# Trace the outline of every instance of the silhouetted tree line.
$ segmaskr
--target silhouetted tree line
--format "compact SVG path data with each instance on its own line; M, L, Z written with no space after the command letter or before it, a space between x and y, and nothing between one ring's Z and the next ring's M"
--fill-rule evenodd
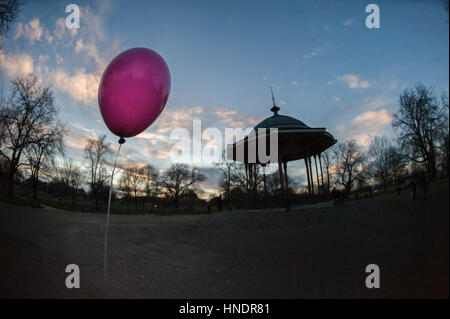
M0 176L2 193L8 198L14 198L18 185L33 192L26 192L27 197L37 200L39 191L50 195L57 201L62 201L75 207L80 199L92 201L96 210L103 210L108 196L113 151L110 143L106 142L106 135L87 140L84 149L84 162L74 162L66 153L64 145L65 127L59 119L51 88L35 76L21 76L11 82L10 96L2 96L0 102ZM376 187L385 190L402 184L414 171L422 171L430 181L439 175L448 175L449 162L448 98L444 96L438 98L430 89L419 83L414 88L405 90L400 97L398 110L393 117L392 125L396 133L396 139L390 139L384 136L376 136L367 147L362 147L354 140L340 142L322 154L325 190L329 194L333 188L341 188L346 195L353 191ZM119 201L126 205L126 210L151 209L156 206L166 209L173 208L177 210L181 204L190 208L200 203L198 184L206 179L197 168L182 164L174 164L167 169L160 171L151 165L120 167L121 175L117 182L118 186L114 194L114 201ZM256 167L250 176L244 164L223 161L215 166L221 174L220 185L225 207L248 207L251 202L259 202L261 207L280 204L283 197L278 174L268 174L263 184L263 167ZM303 200L308 198L306 190L289 177L287 193L292 200ZM218 202L217 197L209 205Z
M103 210L109 191L109 183L113 150L105 135L87 140L84 149L84 162L76 162L67 155L64 142L67 131L59 119L51 88L35 76L22 76L11 82L10 96L2 96L0 102L0 187L3 198L15 199L17 190L23 191L19 197L37 200L39 192L50 196L54 201L67 203L74 208L80 199L93 201L96 210ZM119 186L114 194L114 200L124 201L128 209L132 201L134 209L147 209L159 204L165 208L179 208L180 204L191 206L202 201L198 197L197 183L205 180L205 176L196 169L183 164L174 164L161 172L151 165L121 167L122 175L118 181ZM27 189L32 189L31 195Z

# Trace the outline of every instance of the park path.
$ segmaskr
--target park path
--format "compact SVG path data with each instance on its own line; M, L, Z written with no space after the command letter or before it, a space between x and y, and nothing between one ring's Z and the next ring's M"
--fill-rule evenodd
M106 284L103 279L103 249L104 215L22 207L0 203L0 297L115 298L334 298L368 297L385 298L448 297L448 179L432 186L427 200L410 201L406 192L400 196L393 194L358 203L349 203L339 207L290 212L226 212L207 215L154 216L146 215L112 215L109 245L109 280ZM372 263L378 264L381 269L381 289L371 291L364 286L365 266ZM78 264L81 272L81 288L68 290L65 286L65 266L72 263Z

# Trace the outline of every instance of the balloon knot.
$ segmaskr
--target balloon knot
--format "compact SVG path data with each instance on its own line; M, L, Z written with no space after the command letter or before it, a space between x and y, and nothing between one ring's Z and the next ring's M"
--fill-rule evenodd
M124 144L126 140L122 137L121 136L118 142L120 144Z

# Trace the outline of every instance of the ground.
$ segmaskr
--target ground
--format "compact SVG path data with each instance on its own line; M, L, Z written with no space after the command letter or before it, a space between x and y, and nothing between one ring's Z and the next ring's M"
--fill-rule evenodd
M295 298L448 298L449 280L448 179L433 184L426 199L410 200L407 193L385 195L357 203L352 202L338 207L287 212L225 212L206 215L161 216L151 215L112 215L109 236L109 251L108 282L103 281L103 240L105 215L23 207L0 203L0 297L111 298ZM81 289L67 289L65 285L65 266L73 263L79 265L81 274ZM365 267L369 264L378 264L381 272L380 289L367 289L365 285Z

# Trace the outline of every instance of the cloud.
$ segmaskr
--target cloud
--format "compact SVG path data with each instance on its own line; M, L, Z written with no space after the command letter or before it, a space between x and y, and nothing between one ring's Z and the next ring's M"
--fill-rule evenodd
M138 135L136 140L140 147L145 153L149 157L160 160L165 160L169 158L176 140L170 139L170 135L173 129L178 128L183 128L188 130L192 137L193 120L201 120L201 125L203 132L208 127L216 127L220 129L225 127L240 128L245 129L249 126L253 126L260 121L259 119L246 116L245 114L241 114L236 110L225 107L211 108L204 109L201 105L192 107L184 107L176 109L166 109L150 129ZM212 136L202 135L202 147L208 146L220 149L223 147L222 142L212 138Z
M43 55L39 54L38 62L36 66L35 67L34 73L38 74L40 75L49 73L48 72L48 68L47 64L49 60L49 56L47 55ZM41 76L41 79L46 77L43 77Z
M55 38L59 40L63 39L67 35L75 36L78 32L78 28L67 28L65 24L65 19L60 17L55 22L55 27L53 31L53 34ZM49 40L48 36L46 40ZM51 37L50 34L49 37Z
M238 113L238 111L224 107L222 107L215 110L215 114L220 123L225 125L226 127L235 128L240 128L244 129L250 126L256 125L260 120L260 119L253 117L249 117L243 114Z
M386 97L383 96L372 99L369 101L367 101L367 106L371 109L377 109L385 106L393 102L395 100L391 97Z
M341 101L340 100L340 97L338 96L334 96L333 99L337 102Z
M352 108L360 110L377 110L385 108L391 109L397 98L390 96L385 93L383 93L377 96L370 96L363 98L351 103L349 106Z
M220 123L225 125L226 127L237 128L244 128L246 127L245 122L241 120L234 117L237 113L237 110L234 110L226 108L220 108L215 111L215 115L216 115Z
M72 124L72 127L81 131L88 133L94 138L98 136L95 129L91 129L87 128L80 123L78 122L76 122Z
M316 47L310 52L303 55L304 60L305 59L308 59L314 57L314 56L323 55L325 53L325 49L323 47L317 46L319 47Z
M204 109L202 106L195 106L190 108L168 109L164 110L153 126L156 127L156 132L161 134L165 133L169 133L172 129L177 128L185 128L189 130L192 128L192 121L195 120L200 119L199 115L203 113Z
M59 69L52 74L53 82L56 88L68 94L73 98L78 101L88 104L95 102L97 98L97 92L100 80L101 77L99 73L88 73L83 69L78 70L72 75L68 74L65 70Z
M308 59L317 55L317 52L313 51L309 53L308 53L303 56L305 59Z
M176 142L171 140L167 138L167 140L164 140L156 141L152 139L144 143L140 143L142 151L143 149L147 157L154 158L160 160L166 160L170 158L172 149ZM134 156L136 155L135 153Z
M135 137L138 138L143 139L150 140L152 144L155 144L157 140L161 141L165 141L169 140L168 136L163 134L144 131Z
M64 62L64 60L59 53L56 53L56 60L57 64L63 64Z
M28 75L33 73L34 69L33 58L29 55L25 53L15 54L11 54L5 55L0 53L0 68L4 70L8 76L12 77L16 77L22 75Z
M355 74L344 74L346 75L338 76L337 78L339 81L346 82L349 87L350 88L354 89L355 88L368 88L370 85L371 84L367 81L365 81L361 80L359 75Z
M81 23L81 29L70 29L66 27L64 18L60 18L56 19L54 29L50 32L46 30L45 37L50 44L55 48L64 48L71 47L79 55L83 58L82 65L64 63L74 58L60 53L64 51L56 50L56 68L39 75L51 79L54 83L54 87L59 90L66 93L76 101L82 102L89 105L97 100L97 91L102 72L105 68L110 55L116 54L118 50L118 40L114 40L103 45L101 50L99 50L99 43L107 41L103 28L103 17L109 9L110 3L99 3L97 12L92 11L89 6L84 6L80 7ZM88 59L95 61L95 66L88 66ZM69 72L68 65L73 68Z
M87 57L89 57L93 58L97 65L100 70L103 70L106 66L106 61L99 56L98 50L96 45L92 43L86 43L82 40L84 39L80 39L76 41L75 50L77 53L81 52L85 53Z
M351 19L349 19L345 21L344 20L343 25L347 27L353 24L355 21Z
M63 18L58 18L55 23L55 28L53 33L56 38L58 39L62 39L64 36L66 27L65 26L65 22Z
M53 37L47 29L45 37L48 43L51 44L52 44L54 39Z
M236 114L237 112L237 110L234 110L226 108L220 108L215 111L215 113L216 115L223 120L227 120L230 117Z
M85 134L84 134L72 129L67 129L67 134L64 140L66 146L70 148L81 150L83 150L86 144L87 140L87 139L91 137Z
M100 2L100 6L96 14L89 6L84 6L80 7L80 16L82 16L82 23L90 27L85 31L87 31L86 36L88 42L100 41L104 42L107 38L105 34L103 26L104 22L103 20L110 8L106 8L105 6L101 6L106 2Z
M14 38L16 39L22 36L28 39L32 43L37 40L39 41L42 36L44 32L42 27L41 27L39 19L35 18L31 20L28 23L24 24L21 22L18 23L16 29L16 33Z
M379 111L369 111L361 114L357 116L352 119L349 126L341 125L337 126L336 129L337 135L339 139L355 139L359 145L366 146L370 144L370 140L374 137L380 135L382 130L392 122L392 118L386 109L383 109Z
M392 81L390 82L386 85L386 88L389 90L394 90L398 87L398 83L396 81Z
M390 123L392 119L390 115L388 113L386 109L383 109L379 111L369 111L355 117L351 122L360 126L364 126L368 128L373 130L374 129L376 130Z
M294 80L292 82L291 80L291 84L295 87L298 87L299 85L298 81Z

